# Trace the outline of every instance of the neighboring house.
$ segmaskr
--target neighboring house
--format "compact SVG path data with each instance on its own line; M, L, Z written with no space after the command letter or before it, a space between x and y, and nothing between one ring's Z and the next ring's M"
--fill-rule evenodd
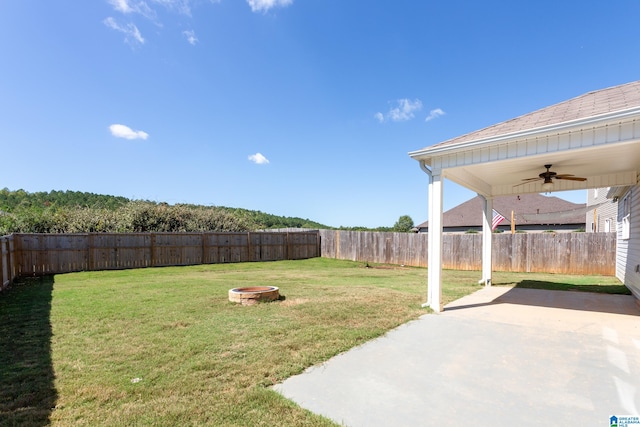
M551 230L561 232L585 231L585 204L577 204L555 197L533 193L527 194L498 197L493 200L493 209L506 218L495 229L502 231L511 231L513 211L514 227L516 232L542 232ZM482 232L482 211L483 201L479 195L443 213L443 232L450 233ZM428 232L428 221L417 226L419 232ZM559 215L540 215L556 213Z
M640 299L640 185L611 188L607 196L617 201L617 216L616 220L617 226L616 276L619 279L630 289L636 298Z
M611 188L595 188L587 190L587 205L590 209L586 213L586 232L616 232L617 202L612 199L606 197Z

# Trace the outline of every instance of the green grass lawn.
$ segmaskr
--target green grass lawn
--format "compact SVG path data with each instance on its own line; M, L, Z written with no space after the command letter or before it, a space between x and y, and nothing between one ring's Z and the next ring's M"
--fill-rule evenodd
M270 390L269 386L428 312L421 308L426 292L426 269L380 266L368 269L361 263L318 258L312 260L193 266L66 274L25 281L0 294L0 425L123 426L143 425L164 426L208 425L223 426L327 426L333 423L302 409ZM616 278L504 273L494 273L495 285L545 287L625 293ZM249 307L228 302L228 289L244 286L278 286L283 299ZM480 288L478 272L444 271L443 298L445 304Z

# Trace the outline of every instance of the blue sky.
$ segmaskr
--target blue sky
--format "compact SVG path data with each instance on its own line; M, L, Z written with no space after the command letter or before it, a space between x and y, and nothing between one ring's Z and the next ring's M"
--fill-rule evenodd
M73 190L151 200L248 208L279 215L308 218L332 226L392 226L401 215L410 215L417 224L427 219L427 177L407 153L591 91L640 79L640 1L489 1L183 0L22 0L0 2L0 154L0 187L30 191ZM475 194L448 182L445 186L445 210L472 198ZM587 201L584 192L557 195L575 202Z

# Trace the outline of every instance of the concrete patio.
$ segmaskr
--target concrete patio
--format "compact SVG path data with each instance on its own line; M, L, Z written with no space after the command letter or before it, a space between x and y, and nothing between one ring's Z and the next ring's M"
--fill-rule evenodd
M497 287L488 287L448 305L443 313L423 316L390 332L386 335L340 355L276 386L275 390L307 409L346 426L427 426L460 425L487 426L509 425L526 426L607 426L611 415L640 415L640 310L634 298L629 296Z

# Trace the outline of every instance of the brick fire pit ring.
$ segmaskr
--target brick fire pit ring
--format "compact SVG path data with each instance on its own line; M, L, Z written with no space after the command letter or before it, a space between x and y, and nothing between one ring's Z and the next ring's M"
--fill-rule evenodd
M253 287L245 287L230 289L228 295L231 302L239 303L245 305L252 305L261 302L267 302L279 299L279 288L271 286L255 286Z

